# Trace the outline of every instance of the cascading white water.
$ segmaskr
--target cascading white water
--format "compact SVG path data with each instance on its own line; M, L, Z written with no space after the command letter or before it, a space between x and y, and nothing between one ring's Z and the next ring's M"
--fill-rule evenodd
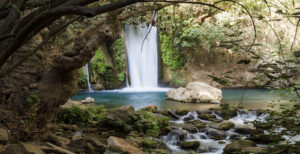
M158 57L157 34L157 28L154 26L148 26L144 24L141 24L136 26L132 25L125 25L126 45L127 58L128 62L130 81L130 88L142 89L147 88L154 88L158 87Z
M85 67L86 67L87 78L88 90L90 92L94 92L94 91L91 87L89 79L89 67L88 62Z

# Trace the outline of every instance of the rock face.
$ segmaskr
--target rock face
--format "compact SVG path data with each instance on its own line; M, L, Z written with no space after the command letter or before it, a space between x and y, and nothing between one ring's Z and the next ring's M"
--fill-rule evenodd
M190 103L220 103L220 102L222 98L222 91L207 84L200 82L192 82L187 85L185 89L181 87L177 89L172 89L167 92L167 99L181 102Z
M143 154L145 153L125 140L121 138L110 136L112 137L109 137L107 141L109 150L113 151L114 152L126 153L137 154Z

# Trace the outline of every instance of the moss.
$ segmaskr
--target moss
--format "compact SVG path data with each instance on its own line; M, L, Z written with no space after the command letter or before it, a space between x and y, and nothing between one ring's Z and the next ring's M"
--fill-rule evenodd
M180 110L176 110L176 114L179 115L183 116L184 115L185 115L190 111L186 109L182 109Z
M88 107L84 109L77 106L72 106L71 108L65 109L61 109L58 114L58 121L61 122L71 124L83 124L92 121L101 121L104 119L105 115L105 113L104 106L98 106Z
M162 131L168 124L170 119L169 117L161 116L154 116L152 112L144 111L140 110L139 112L138 110L136 114L137 118L135 124L134 123L135 130L142 132L147 136L159 137L162 133L164 131Z
M93 68L96 72L96 73L100 75L104 75L106 71L109 67L111 67L110 65L105 63L104 55L102 51L99 48L95 53L94 58L91 62Z
M117 67L120 72L121 72L126 69L126 59L125 57L121 57L126 54L125 49L125 43L123 39L122 38L118 38L115 43L116 57Z
M184 142L183 142L181 146L182 146L183 149L190 149L197 150L199 148L200 144L200 142L198 141L186 141Z
M86 88L87 84L87 75L83 69L84 68L80 68L80 76L78 80L78 86L81 88Z
M145 137L143 140L143 144L142 142L143 147L150 148L155 148L156 144L155 146L155 143L152 138L148 137Z

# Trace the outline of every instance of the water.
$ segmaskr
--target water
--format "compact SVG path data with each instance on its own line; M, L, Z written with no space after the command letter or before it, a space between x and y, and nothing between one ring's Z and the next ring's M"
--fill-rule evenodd
M156 92L154 88L152 92L135 92L123 90L107 91L102 91L91 93L79 93L72 98L76 100L83 99L87 97L92 97L95 99L95 103L104 105L107 107L119 106L124 105L129 105L134 106L136 110L150 105L154 105L161 109L169 109L173 110L178 109L182 109L205 110L214 107L218 107L218 104L200 104L182 103L173 101L165 100L166 95L166 91L157 91ZM272 92L266 89L247 89L244 98L243 102L241 106L248 109L263 109L270 108L269 105L271 104L275 104L275 106L279 106L281 104L287 104L288 100L284 100L280 92ZM228 103L232 105L236 105L239 103L244 89L222 89L223 96L222 103ZM279 104L277 100L281 100Z
M88 90L90 92L94 92L94 91L91 87L91 85L89 79L89 67L88 62L85 67L86 67L87 78Z
M157 34L157 28L153 26L148 26L144 24L134 26L136 25L125 25L126 47L128 65L130 82L130 88L140 89L149 88L154 88L158 86L158 57Z
M235 122L235 127L227 131L224 131L225 139L219 140L215 140L211 138L211 133L209 132L215 131L213 132L219 131L221 131L211 127L207 127L204 129L199 129L194 133L188 132L182 140L178 135L177 135L171 132L167 135L162 137L162 139L173 153L186 153L180 146L182 142L187 141L198 141L200 142L200 146L196 151L197 153L208 154L222 154L224 149L227 144L231 143L231 137L236 135L240 137L241 138L245 138L245 135L239 134L235 132L234 133L235 128L242 127L244 127L255 120L265 122L265 119L270 115L268 114L263 114L259 116L257 114L254 110L249 112L238 112L237 116L230 119L234 124ZM190 116L194 117L189 121L199 120L206 124L213 123L210 121L208 121L198 118L197 114L195 111L191 111L186 115L182 116L180 119L173 121L170 122L174 123L180 123L184 124L183 118L186 117ZM220 120L224 120L221 117L217 116ZM211 113L216 115L218 115L215 113ZM178 128L176 129L180 129L182 128Z

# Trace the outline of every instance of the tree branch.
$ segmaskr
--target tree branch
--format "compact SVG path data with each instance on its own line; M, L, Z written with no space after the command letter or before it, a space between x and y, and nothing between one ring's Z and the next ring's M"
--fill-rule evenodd
M9 34L1 36L0 37L0 41L2 41L9 38L14 37L17 35L15 34Z
M118 9L143 0L118 0L120 1L113 2L109 4L97 7L92 8L88 8L79 6L71 6L59 7L52 9L46 11L37 16L20 30L20 31L17 35L15 41L8 46L6 50L3 51L0 55L0 67L2 66L9 57L14 52L27 40L36 34L47 26L48 22L52 23L53 22L60 17L64 15L82 15L90 17L107 12ZM49 19L50 17L50 20L46 20L44 19ZM94 0L89 0L92 1Z

